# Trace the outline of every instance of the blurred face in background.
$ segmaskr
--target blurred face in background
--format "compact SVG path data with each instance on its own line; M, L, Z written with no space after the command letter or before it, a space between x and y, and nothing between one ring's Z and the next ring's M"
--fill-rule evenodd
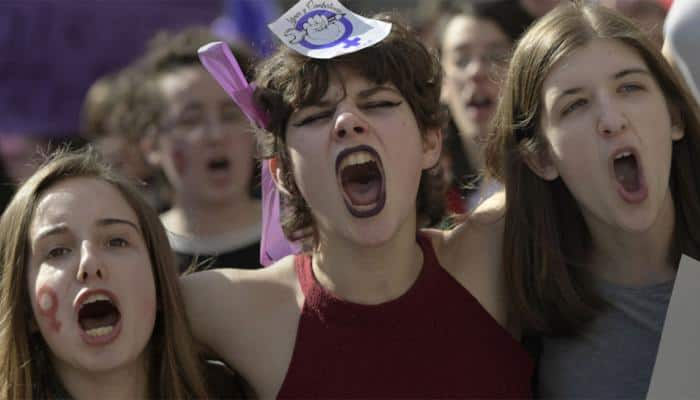
M510 39L496 23L488 19L465 15L457 15L448 21L441 45L442 63L445 73L442 97L447 106L463 140L479 141L485 135L498 99L500 73L506 63L511 44Z
M248 196L250 180L254 166L254 139L248 121L245 116L225 92L203 68L198 66L179 67L160 78L160 89L167 107L155 143L148 157L162 168L175 191L175 202L212 206L229 204L242 196Z
M654 42L661 46L663 42L663 24L667 13L659 1L655 0L599 0L605 6L616 10L620 12L636 22L642 30L648 33Z
M93 140L93 144L107 162L117 170L124 175L137 180L143 180L150 177L152 173L150 166L147 164L138 142L120 134L110 134L99 137Z

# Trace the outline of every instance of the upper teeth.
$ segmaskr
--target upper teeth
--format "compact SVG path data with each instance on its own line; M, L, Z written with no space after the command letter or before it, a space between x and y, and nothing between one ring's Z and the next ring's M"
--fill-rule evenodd
M631 152L627 151L625 152L619 153L615 158L616 160L624 157L631 156L632 154Z
M369 152L365 151L359 151L349 155L343 159L340 165L341 170L348 166L361 164L369 162L374 160L374 158Z
M94 295L90 295L82 304L81 307L86 305L92 303L99 301L109 301L111 302L110 298L103 294L92 294Z

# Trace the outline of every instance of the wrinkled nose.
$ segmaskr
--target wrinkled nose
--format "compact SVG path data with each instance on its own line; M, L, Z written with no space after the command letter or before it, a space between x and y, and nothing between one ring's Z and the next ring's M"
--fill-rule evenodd
M367 132L368 128L366 122L361 118L352 112L344 112L336 118L334 130L334 135L336 139L342 139L349 135L362 134Z

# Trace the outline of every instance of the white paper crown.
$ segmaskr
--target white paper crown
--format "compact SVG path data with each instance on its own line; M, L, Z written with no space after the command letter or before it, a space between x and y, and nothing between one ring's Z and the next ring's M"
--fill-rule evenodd
M384 39L391 32L391 23L365 18L350 11L336 0L301 0L278 19L268 26L277 37L287 46L306 56L313 58L326 59L357 51L373 45Z

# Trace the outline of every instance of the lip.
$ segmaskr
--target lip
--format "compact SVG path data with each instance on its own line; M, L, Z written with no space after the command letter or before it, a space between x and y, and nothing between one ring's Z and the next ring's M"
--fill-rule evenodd
M386 178L384 174L383 164L381 158L376 150L366 144L344 149L336 157L335 170L336 168L336 175L341 191L344 202L349 213L355 217L360 218L368 218L376 215L383 210L386 199L386 188L385 184ZM365 210L359 210L349 202L342 188L342 183L340 180L339 168L343 159L352 154L361 151L369 152L377 161L382 178L382 185L380 191L380 197L373 208Z
M624 201L630 204L639 204L646 200L648 196L648 191L642 160L636 148L630 146L626 146L617 149L612 152L609 158L608 165L609 163L609 171L611 178L614 183L617 192ZM630 193L626 191L618 181L615 174L614 163L615 157L624 152L632 153L637 162L638 172L638 177L640 184L640 189L635 193Z
M115 294L105 289L93 289L89 290L86 290L79 295L74 303L74 307L75 321L78 327L81 339L88 345L105 345L114 341L120 335L122 327L122 319L121 317L110 333L104 336L96 337L89 336L80 325L78 315L79 317L79 311L81 306L88 297L97 294L102 294L108 297L119 311L121 315L121 308L118 300Z

